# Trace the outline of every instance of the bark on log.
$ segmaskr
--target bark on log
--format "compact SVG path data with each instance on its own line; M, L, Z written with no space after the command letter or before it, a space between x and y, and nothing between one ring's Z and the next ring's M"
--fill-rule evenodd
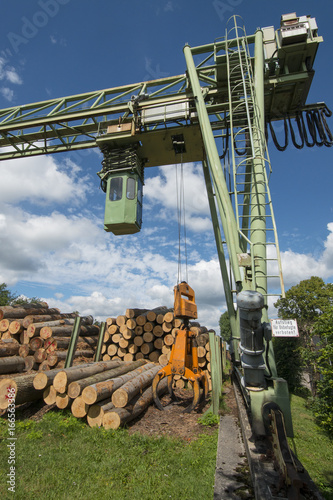
M25 367L25 363L23 358L19 356L10 356L8 357L1 357L0 360L0 374L4 374L20 372L24 371Z
M15 405L21 404L27 402L34 401L42 398L42 392L35 389L33 385L33 381L35 374L27 374L12 378L8 378L0 380L0 409L7 409L9 401L8 399L8 395L13 388L16 394L15 399Z
M28 372L32 370L38 370L39 366L40 366L35 360L33 356L27 356L23 358L25 363L25 371Z
M0 341L0 357L14 356L18 354L19 354L19 352L20 346L18 342L14 341L14 339L6 339L8 340Z
M0 308L3 312L5 318L14 319L18 319L23 318L28 315L49 314L60 314L59 309L45 307L35 304L31 305L32 304L25 306L21 305L17 307L9 306L1 306Z
M59 369L55 369L51 370L48 372L36 374L33 380L33 386L38 390L42 390L51 385L56 375L62 371L65 371L61 368ZM91 366L95 364L96 363L90 362L89 363L81 364L80 367L83 368ZM68 368L67 367L66 372L70 372L77 369L77 365L72 367Z
M71 325L66 325L64 326L60 326L52 327L52 336L67 337L71 336L71 335L73 328ZM99 327L95 325L87 325L85 326L81 326L79 334L81 335L79 336L97 336L99 333Z
M129 372L134 370L145 364L145 360L140 360L135 362L123 364L116 368L109 370L103 372L86 378L75 381L70 383L67 390L67 394L74 399L78 397L81 394L82 390L91 385L93 385L103 381L112 379Z
M20 335L19 342L20 340L20 344L29 344L30 338L28 335L26 330L24 330Z
M105 429L117 429L121 426L139 416L148 406L152 404L153 398L152 387L148 387L143 393L136 401L131 409L121 408L117 408L113 410L105 412L103 418L103 425ZM158 386L158 394L161 395L167 390L167 377L161 380Z
M154 367L147 371L137 376L123 385L112 394L112 402L116 408L124 408L135 396L152 383L153 379L158 371L159 371L160 367L155 365Z
M117 367L121 363L118 361L109 361L105 362L100 362L94 363L90 366L83 367L81 366L73 367L73 370L63 370L56 375L54 379L53 384L57 392L61 393L65 392L68 384L79 379L105 371L105 370Z
M126 314L125 312L126 317L130 319L130 318L134 318L140 315L147 313L149 311L146 309L135 308L133 309L126 309Z
M92 337L86 336L87 337L79 336L78 339L78 345L81 344L85 343L87 346L91 347L95 347L97 344L97 339L96 337ZM70 337L58 337L54 336L52 337L57 343L57 348L62 349L67 349L69 345L70 341Z
M111 380L106 381L102 382L86 387L82 392L82 397L87 405L91 405L99 401L110 397L114 391L121 387L125 383L138 375L143 372L147 371L153 367L153 363L148 363L130 372Z

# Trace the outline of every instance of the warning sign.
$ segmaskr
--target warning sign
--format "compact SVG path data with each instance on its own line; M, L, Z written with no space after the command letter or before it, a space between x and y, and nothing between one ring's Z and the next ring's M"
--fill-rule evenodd
M271 319L272 333L273 337L299 337L297 322L295 319L284 320L280 319L273 319L272 321Z

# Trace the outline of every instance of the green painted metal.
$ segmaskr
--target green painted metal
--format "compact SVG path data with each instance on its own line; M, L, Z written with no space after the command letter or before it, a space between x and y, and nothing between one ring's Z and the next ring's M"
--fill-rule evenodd
M232 332L235 339L238 335L238 331L237 327L235 309L234 307L232 293L230 285L229 274L226 261L223 245L219 221L216 207L214 194L207 162L204 159L203 164L203 169L211 215L214 233L218 256L222 278L229 317Z
M200 84L190 47L188 45L184 47L184 54L188 70L188 74L194 98L206 155L212 178L216 196L220 211L220 215L224 232L228 240L229 256L235 281L238 286L241 282L240 270L237 259L237 255L240 251L237 241L237 226L233 209L230 201L228 189L222 172L220 159L205 103L204 96Z
M100 361L102 346L103 346L105 330L106 330L106 323L104 322L103 321L100 325L100 329L99 333L98 340L94 357L94 361L96 362Z
M212 329L209 333L209 341L211 360L211 364L212 398L211 404L209 408L205 413L209 413L211 412L217 415L219 411L220 405L220 400L222 392L222 377L221 350L220 337L217 337L215 332Z
M67 354L64 368L68 368L73 365L72 364L76 348L80 330L81 324L81 317L77 316L75 319L69 344Z
M129 234L133 234L140 231L142 222L142 182L138 174L129 172L119 173L117 172L108 176L107 184L105 208L104 227L106 231L111 232L116 235Z
M315 33L302 44L281 45L276 32L276 50L273 55L265 57L265 43L262 29L249 37L233 16L225 37L213 43L192 48L187 45L184 49L187 70L185 74L15 107L0 110L0 160L96 147L113 149L135 147L139 159L145 161L145 167L192 161L202 161L218 253L234 341L234 357L238 362L239 327L233 304L233 295L243 289L259 290L267 302L267 245L271 243L267 238L267 232L271 229L277 243L277 236L268 184L269 160L265 142L264 129L265 120L278 120L287 114L292 115L304 108L313 75L312 67L318 46L323 40ZM105 228L119 234L140 230L139 180L143 181L143 175L134 172L136 187L135 199L127 200L126 185L133 172L123 170L109 173L103 178L107 192L105 215ZM266 390L256 392L244 389L258 426L263 426L261 410L265 401L274 401L283 406L288 423L290 407L285 383L277 378L273 350L270 342L269 347L269 362L272 374ZM222 380L221 341L210 332L212 355L213 400L214 413L218 411ZM216 142L228 128L231 133L231 183L224 175ZM66 366L71 365L81 321L78 317L73 330ZM234 146L244 135L250 145L244 159L240 159ZM180 135L184 138L185 150L181 158L175 154L173 138ZM121 200L112 199L113 188L112 183L117 178L123 181ZM223 238L225 239L233 276L228 274ZM243 92L234 92L239 83ZM239 70L240 79L235 81L235 73ZM277 261L281 260L277 244ZM263 320L268 320L265 308ZM194 56L201 61L194 64ZM273 224L268 229L268 219Z

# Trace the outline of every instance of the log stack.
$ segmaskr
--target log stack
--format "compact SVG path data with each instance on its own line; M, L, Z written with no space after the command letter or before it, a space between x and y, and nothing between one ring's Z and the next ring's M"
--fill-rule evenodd
M34 374L27 374L12 378L7 378L0 381L0 410L4 410L8 407L11 397L15 392L15 405L43 399L46 404L53 404L62 409L69 407L75 417L80 418L87 417L87 421L90 426L103 426L109 428L117 428L141 414L153 401L151 384L155 375L160 368L159 364L142 359L129 362L119 360L88 363L64 369L58 369L41 372ZM159 390L160 394L167 390L167 379L160 384Z
M128 361L143 359L158 363L163 366L167 364L169 360L177 329L181 326L182 320L174 317L173 309L168 309L164 305L152 310L140 309L127 309L124 315L113 317L108 317L106 321L107 326L104 337L104 342L102 348L102 360L112 360L121 359ZM207 370L208 377L210 380L210 366L209 335L207 329L196 322L190 322L191 330L197 334L199 365L202 370ZM187 381L181 377L176 378L176 387L183 388Z
M59 309L51 308L45 303L34 303L21 305L0 307L0 376L7 373L11 373L35 370L47 370L51 368L64 366L76 313L61 313ZM81 330L74 358L92 359L94 355L100 327L92 324L94 319L90 316L81 319ZM15 355L17 359L8 359Z

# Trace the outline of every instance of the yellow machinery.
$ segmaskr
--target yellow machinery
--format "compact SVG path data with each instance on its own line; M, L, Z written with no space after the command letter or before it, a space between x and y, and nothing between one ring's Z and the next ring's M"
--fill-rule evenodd
M174 287L174 316L183 320L183 324L176 332L175 338L171 353L170 359L167 365L159 370L152 383L154 401L157 407L162 410L164 409L158 396L158 385L161 379L168 376L168 389L171 396L173 396L173 379L176 374L186 378L192 384L193 390L193 401L184 411L190 413L196 407L200 400L200 384L203 390L203 398L206 399L208 392L208 380L206 375L200 368L198 364L198 358L196 338L196 334L190 330L189 319L197 319L197 307L195 301L195 295L193 290L186 282L182 282Z

